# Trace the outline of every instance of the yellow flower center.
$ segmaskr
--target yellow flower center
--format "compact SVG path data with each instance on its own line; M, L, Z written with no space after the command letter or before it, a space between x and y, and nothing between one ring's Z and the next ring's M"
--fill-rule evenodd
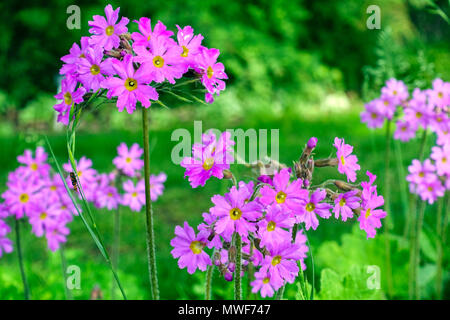
M371 214L371 210L369 207L366 211L365 216L366 220Z
M40 214L40 218L41 220L45 220L47 218L47 214L48 213L44 212Z
M384 103L385 106L388 106L389 105L389 101L385 100Z
M67 208L67 206L63 205L61 206L61 210L66 210Z
M51 192L52 191L56 191L57 189L57 187L53 185L50 187Z
M108 197L112 197L113 195L110 191L107 195Z
M339 204L342 208L343 205L344 207L346 203L346 199L345 198L341 198L339 202Z
M82 171L77 171L78 178L79 177L83 176L82 175Z
M397 95L398 92L395 90L393 91L393 95Z
M132 195L132 197L137 197L137 192L133 192Z
M263 283L266 284L270 282L270 279L267 277L263 279Z
M38 169L38 165L36 163L32 163L30 166L30 168L32 171L36 171Z
M443 157L441 161L442 163L446 163L447 162L447 158L445 157Z
M429 192L432 192L433 191L433 187L430 186L427 188Z
M85 58L86 57L84 53L83 53L79 55L79 58Z
M210 170L214 164L214 158L210 157L208 158L206 158L202 166L204 170Z
M419 175L419 177L423 178L425 176L424 172L421 172L417 175Z
M276 227L276 223L274 221L270 221L267 226L267 231L270 231L268 232L274 231Z
M236 220L240 219L242 215L242 211L238 208L234 208L230 210L230 217L232 220Z
M66 92L64 95L64 101L67 105L71 105L73 100L72 101L72 96L70 92Z
M211 78L213 77L214 73L214 72L211 66L210 65L207 69L206 73L208 78L212 79Z
M151 37L151 36L150 34L147 38L147 41L150 41Z
M93 64L90 69L91 74L94 75L98 75L100 72L100 67L97 65Z
M114 26L111 25L107 27L105 31L106 35L109 36L113 35L114 33Z
M154 66L158 68L162 68L164 65L164 60L161 56L157 56L153 58L153 62Z
M402 127L401 130L401 131L405 132L406 131L406 127Z
M129 157L127 157L125 161L127 162L125 163L131 163L132 161L133 160Z
M345 160L344 156L341 155L340 160L343 166L344 164L345 166Z
M25 203L27 203L29 201L29 197L28 194L24 193L22 194L21 194L19 198L20 202Z
M186 46L182 46L183 52L181 54L182 57L188 57L189 51L189 50Z
M136 89L137 89L138 85L137 81L135 79L131 78L127 78L125 81L125 87L128 91L132 91Z
M371 113L371 117L372 119L376 119L377 118L377 114L375 113Z
M443 97L443 93L442 92L438 92L438 98L442 99Z
M416 118L420 119L422 117L422 113L418 112L416 112Z
M281 261L281 257L282 256L278 255L274 257L273 258L271 264L274 266L278 265Z
M310 204L309 202L306 206L306 210L309 212L312 212L315 208L315 204L310 202Z
M285 202L287 194L281 191L277 193L275 198L277 203L281 204Z
M192 241L189 247L194 254L200 254L202 252L203 248L203 244L199 241Z

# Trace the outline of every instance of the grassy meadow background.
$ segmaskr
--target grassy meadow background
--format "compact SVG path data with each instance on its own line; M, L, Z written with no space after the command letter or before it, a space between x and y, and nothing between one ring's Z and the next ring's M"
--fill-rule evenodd
M226 91L212 105L184 104L164 96L162 100L171 110L153 104L151 115L151 167L153 173L166 172L168 176L164 194L154 204L159 279L162 299L199 299L204 297L204 273L197 272L191 277L186 270L178 270L176 260L171 257L169 243L175 227L187 219L192 226L201 222L201 214L210 208L212 194L226 192L231 182L211 179L204 188L192 189L183 176L185 170L171 161L171 152L177 141L170 141L173 130L183 127L193 132L194 120L202 120L203 128L279 129L280 161L289 164L298 158L308 138L315 135L319 140L315 158L328 157L333 150L332 144L335 136L342 137L353 146L362 168L358 177L365 180L365 171L369 170L377 175L379 188L383 191L385 128L371 132L358 118L364 103L377 95L385 80L394 76L413 86L428 88L435 77L450 80L450 26L438 15L429 10L428 1L356 1L297 1L265 0L239 1L161 1L111 1L113 7L121 6L121 14L133 20L143 16L162 21L174 31L176 25L190 25L205 36L204 45L219 48L229 78ZM52 1L18 2L7 0L0 4L2 36L0 42L0 67L7 77L0 77L0 192L4 192L8 172L17 168L16 157L26 149L45 144L44 135L48 136L59 162L67 162L65 129L56 123L52 108L58 81L59 58L67 52L72 43L88 33L88 22L94 14L102 14L106 1ZM393 143L393 155L402 155L402 160L391 157L391 215L393 223L391 242L393 289L389 292L386 285L385 240L382 232L368 241L354 219L345 223L322 219L317 230L308 232L314 261L307 259L307 279L314 284L314 299L407 299L408 295L409 243L405 236L406 218L410 213L404 177L406 168L417 155L419 143L417 139L405 144ZM112 159L120 142L143 144L139 114L118 113L114 105L105 104L99 109L92 109L84 115L77 136L76 157L85 156L92 159L96 170L106 172L113 169ZM150 297L145 245L144 214L121 208L121 238L119 276L129 299L146 299ZM75 217L65 248L67 263L81 268L81 289L72 291L75 299L89 299L94 288L100 288L104 299L111 298L111 273L81 221ZM65 299L60 254L48 251L45 240L32 235L27 224L23 243L26 269L33 299ZM420 275L423 298L435 298L436 249L435 245L436 205L427 208L421 244L422 260ZM23 295L16 251L0 258L0 299L21 299ZM111 248L113 231L113 213L94 209L97 223L107 245ZM82 30L66 29L66 7L76 3L81 9ZM232 284L224 281L216 270L213 287L213 297L219 299L232 298ZM381 7L381 30L368 30L366 8L373 3ZM381 290L369 290L366 284L367 266L379 266L381 273ZM450 298L449 251L444 244L444 298ZM316 169L313 184L339 175L335 169ZM287 287L285 297L290 299L300 298L295 283ZM249 172L242 166L235 166L239 179L250 180ZM436 1L449 14L448 1ZM429 138L427 151L433 145ZM128 30L137 28L131 23Z

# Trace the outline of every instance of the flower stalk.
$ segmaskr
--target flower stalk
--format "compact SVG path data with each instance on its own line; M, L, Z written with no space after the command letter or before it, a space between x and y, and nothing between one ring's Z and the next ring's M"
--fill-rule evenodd
M242 243L241 236L237 233L235 234L236 254L236 263L235 261L236 266L234 274L234 287L235 293L234 291L235 300L241 300L242 298L242 283L241 276L242 266L241 262L242 258Z
M153 214L150 193L150 160L149 137L149 122L147 110L144 106L142 110L143 138L144 150L144 177L145 181L146 215L146 227L147 249L148 264L151 287L151 295L153 300L159 300L159 293L156 263L156 258L154 237Z
M27 277L25 271L23 259L23 255L21 243L20 228L20 220L16 219L15 221L16 241L16 242L18 257L19 266L24 289L24 299L27 300L31 300L31 297L30 290Z
M384 189L385 209L387 213L386 218L384 231L385 239L385 246L386 256L385 256L387 283L388 289L388 293L391 298L393 293L392 270L391 263L390 240L390 230L392 221L390 217L391 210L390 209L390 173L389 169L390 165L391 134L391 120L387 120L386 131L385 156L385 182Z

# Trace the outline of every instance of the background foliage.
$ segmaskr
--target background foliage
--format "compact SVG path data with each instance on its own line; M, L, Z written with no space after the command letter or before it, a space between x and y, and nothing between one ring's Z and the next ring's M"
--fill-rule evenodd
M121 6L121 14L133 19L143 16L162 21L174 31L176 25L192 25L195 31L205 35L205 45L218 48L230 79L227 90L211 106L168 103L173 110L154 108L151 123L152 165L154 172L164 171L169 175L165 193L156 204L159 273L162 279L174 279L161 282L163 298L202 298L204 274L198 272L192 277L179 270L170 255L169 242L175 225L187 219L193 224L200 222L200 214L210 207L210 195L227 190L225 181L211 181L204 189L192 190L183 178L183 169L170 162L170 152L175 143L170 140L171 131L182 126L192 131L194 119L203 121L203 128L280 128L280 160L289 163L298 157L302 146L311 135L319 138L318 156L328 156L333 136L345 137L355 148L363 167L376 173L381 181L384 166L381 151L384 147L382 131L371 132L358 121L362 103L376 95L386 79L393 76L420 87L429 87L432 79L439 76L448 81L450 77L450 28L440 16L431 12L430 0L336 1L274 0L226 1L171 0L167 1L110 1L114 7ZM44 144L42 133L48 135L60 161L67 161L64 129L56 124L52 107L59 77L60 59L81 36L88 34L88 22L94 14L103 14L104 1L71 1L67 0L21 1L3 0L0 4L0 68L3 72L0 83L0 192L4 190L7 173L16 167L15 157L25 149ZM314 274L308 259L307 280L315 285L315 299L342 299L407 298L408 245L402 236L405 213L398 190L394 189L392 211L395 235L391 243L395 291L390 297L385 293L384 236L368 241L353 223L323 223L316 232L309 234L315 265ZM129 143L142 141L138 115L119 114L114 105L105 105L99 110L93 110L84 116L77 140L77 156L85 155L93 159L95 168L103 173L111 169L116 146L123 141ZM149 298L144 235L144 216L123 209L120 276L130 298ZM78 220L70 224L71 232L66 250L69 264L79 265L83 273L82 290L73 292L76 298L89 298L91 290L98 284L106 298L110 297L110 275L87 232ZM33 297L37 299L64 298L59 256L46 250L44 240L29 235L25 240L25 252ZM424 258L421 270L422 286L425 298L434 298L435 251L433 233L435 207L428 207L422 246ZM22 298L19 272L14 253L0 259L0 298ZM415 155L418 142L413 140L404 149L404 164L390 164L400 182L404 178L404 169ZM66 29L66 8L73 3L81 8L81 30ZM366 8L372 4L381 6L382 30L368 30ZM367 265L380 266L382 285L380 290L366 290ZM105 211L98 211L96 215L107 244L112 242L112 215ZM215 274L214 298L232 297L232 287ZM286 288L286 298L301 298L297 283ZM448 0L434 2L448 14ZM446 298L450 297L449 274L446 268ZM444 267L449 265L449 257L446 251ZM326 170L321 177L337 174Z

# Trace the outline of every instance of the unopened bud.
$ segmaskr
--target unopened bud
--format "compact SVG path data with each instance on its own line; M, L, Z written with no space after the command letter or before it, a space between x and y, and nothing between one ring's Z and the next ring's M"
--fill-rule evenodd
M232 179L233 177L233 175L231 171L229 170L224 170L223 173L225 179Z
M314 149L316 147L318 140L316 137L312 137L308 140L307 144L307 148L312 149Z
M230 262L228 268L230 272L234 272L236 267L236 264L232 262Z
M226 281L231 282L233 279L233 274L230 272L226 272L224 276L224 278Z
M235 246L231 246L229 250L228 251L228 258L230 263L236 261L236 248Z
M327 159L319 159L314 161L314 166L317 167L338 166L338 159L336 158L329 158Z
M351 185L343 181L339 180L338 180L334 182L335 186L341 190L346 191L350 191L354 189L355 188Z

